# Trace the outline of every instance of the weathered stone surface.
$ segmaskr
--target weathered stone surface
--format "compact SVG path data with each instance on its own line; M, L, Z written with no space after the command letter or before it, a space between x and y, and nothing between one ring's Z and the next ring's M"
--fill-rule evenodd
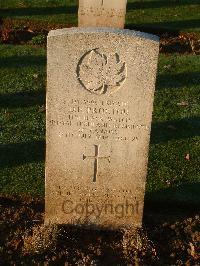
M119 28L123 29L124 27L125 22L126 8L127 0L79 0L79 15L78 13L79 19L79 27L104 27Z
M143 213L143 208L151 122L158 53L159 47L158 38L152 35L126 30L92 29L66 29L51 31L48 37L48 51L47 122L46 184L46 223L75 224L93 225L112 228L141 226Z

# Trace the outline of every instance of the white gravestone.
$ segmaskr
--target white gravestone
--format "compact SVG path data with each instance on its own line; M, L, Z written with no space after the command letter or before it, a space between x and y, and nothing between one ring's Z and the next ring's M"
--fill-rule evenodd
M66 29L51 31L48 37L48 55L47 118L46 122L47 127L46 178L46 210L45 219L46 223L73 224L96 226L115 229L123 227L139 227L142 223L144 197L147 168L150 133L156 74L159 45L158 38L152 35L126 30L94 29L96 28L86 29Z

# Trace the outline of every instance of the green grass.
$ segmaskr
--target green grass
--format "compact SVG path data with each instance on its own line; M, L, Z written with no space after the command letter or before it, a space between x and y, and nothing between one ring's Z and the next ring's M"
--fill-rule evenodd
M163 201L169 205L174 202L186 205L193 204L190 206L198 206L200 201L199 189L200 189L200 107L200 77L199 73L200 65L200 57L192 55L182 56L176 54L171 56L160 55L158 74L154 106L149 163L147 189L149 193L149 198L158 201L162 204ZM186 154L189 154L190 160L186 160Z
M154 107L147 186L148 195L157 200L183 202L192 202L196 204L199 200L200 164L199 152L200 148L200 89L199 85L200 79L198 72L200 68L200 57L192 55L181 56L177 55L160 55ZM45 102L46 66L46 50L42 48L36 48L24 46L0 45L1 64L0 79L0 143L1 147L0 156L0 192L7 194L27 194L44 196L44 167L45 145L45 112L42 112ZM180 106L180 102L188 102L188 106ZM185 159L186 154L190 154L190 160Z
M44 112L40 112L41 107L45 102L45 81L46 75L45 70L46 58L44 49L32 48L24 46L6 46L2 45L0 48L1 61L0 82L0 106L1 110L0 115L0 142L1 146L0 159L0 163L1 167L0 174L1 179L0 184L0 191L10 193L20 193L43 194L44 190L44 152L45 116Z
M200 31L200 4L199 0L142 0L144 1L136 0L129 0L128 4L126 20L126 27L131 28L145 29L153 32L156 30L179 31ZM59 23L68 25L70 24L76 26L77 24L77 20L78 0L5 0L1 0L0 5L0 17L6 17L18 19L37 20L52 23Z
M143 29L154 32L157 30L178 31L185 31L183 32L195 31L200 32L200 2L197 0L144 0L142 5L141 1L128 1L128 10L126 20L127 27Z

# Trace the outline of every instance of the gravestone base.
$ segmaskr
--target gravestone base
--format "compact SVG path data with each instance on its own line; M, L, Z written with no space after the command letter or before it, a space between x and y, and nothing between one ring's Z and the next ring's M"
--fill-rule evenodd
M94 28L86 29L63 29L50 32L48 38L48 54L47 71L48 75L47 94L47 117L46 124L47 130L46 139L47 143L46 150L46 170L45 223L80 225L117 229L124 227L140 227L142 223L149 143L155 83L159 46L158 38L152 35L126 30L111 30L107 28Z

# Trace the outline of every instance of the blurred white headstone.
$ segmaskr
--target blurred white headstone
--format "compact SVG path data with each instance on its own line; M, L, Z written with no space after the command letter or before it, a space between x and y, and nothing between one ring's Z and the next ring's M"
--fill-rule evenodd
M125 22L126 8L127 0L79 0L79 27L104 27L119 28L123 29L124 27Z

